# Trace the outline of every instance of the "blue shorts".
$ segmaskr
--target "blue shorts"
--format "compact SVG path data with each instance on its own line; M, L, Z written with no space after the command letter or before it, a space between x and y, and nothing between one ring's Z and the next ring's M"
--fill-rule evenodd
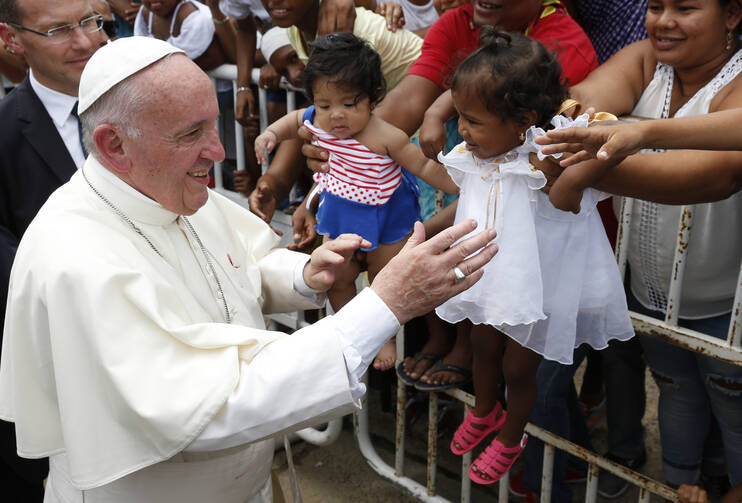
M391 244L399 241L409 234L415 222L420 220L420 211L417 186L414 181L414 177L403 169L401 183L385 205L368 205L348 200L325 191L322 192L316 217L318 221L316 228L319 234L326 235L333 239L344 233L356 233L371 242L371 247L363 251L369 251L377 248L379 244Z

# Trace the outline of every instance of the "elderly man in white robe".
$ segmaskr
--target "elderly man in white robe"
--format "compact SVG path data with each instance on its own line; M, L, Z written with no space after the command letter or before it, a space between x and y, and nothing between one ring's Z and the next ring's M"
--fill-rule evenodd
M346 235L308 255L275 249L277 238L263 221L207 188L208 170L225 155L216 135L217 102L209 78L179 50L159 40L134 37L113 42L98 51L85 68L80 85L79 106L89 157L81 170L50 197L24 235L13 267L0 370L0 417L16 423L19 455L26 457L51 457L45 501L157 502L248 502L268 486L273 444L271 437L353 411L365 389L360 379L379 348L407 319L425 312L473 284L495 252L492 229L471 235L475 223L465 221L427 242L420 223L403 251L380 272L373 284L337 313L291 335L265 330L264 313L315 307L357 248L367 245L360 236Z

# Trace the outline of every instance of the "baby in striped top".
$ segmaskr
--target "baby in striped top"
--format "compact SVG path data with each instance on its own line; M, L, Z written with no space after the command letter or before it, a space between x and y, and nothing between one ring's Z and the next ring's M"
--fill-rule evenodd
M372 244L363 251L361 260L367 268L370 282L387 262L399 252L409 236L415 221L420 220L417 184L407 171L425 180L445 172L441 165L425 157L419 147L411 143L406 133L374 115L373 110L384 96L386 86L381 70L381 57L364 41L349 33L339 33L320 38L310 44L312 52L303 74L304 90L314 105L290 113L270 125L255 141L256 156L261 163L280 141L297 137L298 128L303 124L316 136L316 143L330 152L330 172L314 174L315 185L308 200L309 205L316 192L320 193L316 227L325 240L337 238L341 233L356 233ZM337 311L356 294L355 283L359 268L342 278L338 278L328 294L333 309ZM381 371L393 367L396 356L393 339L379 352L373 366Z

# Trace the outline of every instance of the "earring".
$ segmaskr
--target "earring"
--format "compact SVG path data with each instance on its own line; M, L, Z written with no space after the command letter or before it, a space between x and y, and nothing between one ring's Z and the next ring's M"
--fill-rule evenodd
M726 44L725 49L727 50L731 50L732 48L733 36L731 31L729 32L727 32L726 40Z
M523 132L521 132L519 136L519 140L522 142L525 141L525 133Z

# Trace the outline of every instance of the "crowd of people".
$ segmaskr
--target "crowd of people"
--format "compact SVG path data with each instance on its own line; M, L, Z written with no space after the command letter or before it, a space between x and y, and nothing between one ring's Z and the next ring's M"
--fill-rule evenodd
M7 95L0 103L0 327L0 481L23 501L271 501L272 437L352 412L366 389L361 378L370 365L425 393L471 384L477 401L449 442L456 456L481 448L467 475L481 485L496 483L522 458L520 471L510 474L509 493L533 503L541 492L543 444L523 432L529 421L590 450L589 415L606 410L608 459L637 471L645 464L645 367L658 385L663 478L688 503L742 502L742 367L632 331L629 310L664 321L668 308L678 311L678 325L720 340L728 336L742 255L742 155L736 126L742 99L741 0L443 0L159 0L0 0L0 70ZM246 170L225 173L228 185L248 196L250 212L209 190L214 164L237 155L230 124L244 125ZM682 291L676 305L668 306L680 205L696 204ZM316 308L328 300L335 314L290 335L266 330L264 313ZM586 463L559 451L554 459L552 501L572 502L571 483L586 480ZM635 198L626 245L629 271L622 279L612 252L621 197ZM293 245L281 250L270 222L296 184L306 199L292 202ZM394 333L414 317L428 329L406 336L414 351L397 363ZM598 492L607 499L623 495L629 482L607 471L599 473ZM238 66L237 83L212 81L203 73L227 62ZM288 113L281 78L303 91L297 111ZM267 89L269 126L259 131L257 88ZM579 395L574 373L586 358L589 366ZM360 271L367 271L370 287L355 291ZM639 121L617 125L603 119L631 115ZM251 83L252 69L260 67L260 80Z

